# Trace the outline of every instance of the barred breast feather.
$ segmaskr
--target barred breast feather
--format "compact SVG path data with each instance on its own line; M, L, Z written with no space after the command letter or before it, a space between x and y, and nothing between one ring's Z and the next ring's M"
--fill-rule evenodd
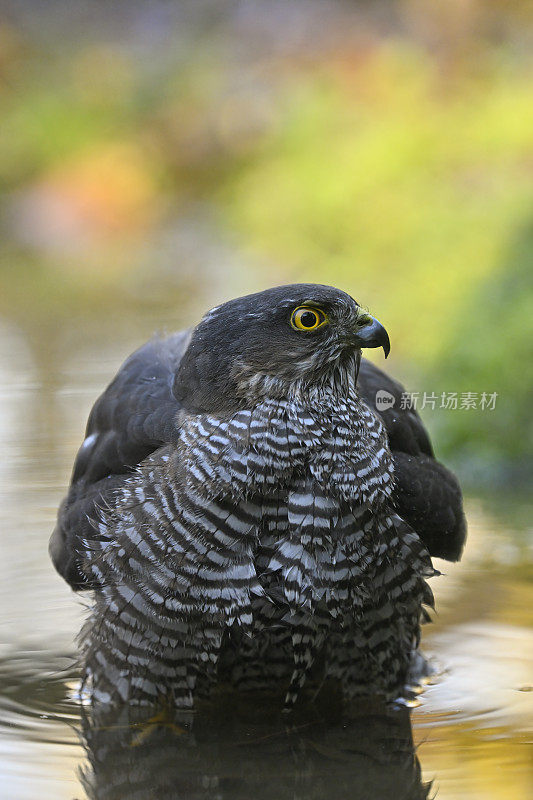
M124 482L108 508L102 509L94 538L85 542L84 573L100 586L90 618L82 634L86 678L95 699L105 703L117 698L143 704L168 695L177 706L192 707L195 698L223 679L242 687L285 684L287 709L293 705L310 675L338 680L348 698L369 691L394 699L403 689L412 648L417 644L423 603L432 603L425 579L434 573L429 556L418 535L393 511L393 464L382 422L356 395L345 397L318 388L296 398L268 399L226 417L183 413L177 442L153 452Z

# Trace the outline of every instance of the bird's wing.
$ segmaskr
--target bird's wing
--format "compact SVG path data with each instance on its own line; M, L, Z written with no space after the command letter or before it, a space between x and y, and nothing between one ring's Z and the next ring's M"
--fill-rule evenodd
M394 461L396 483L394 497L395 506L400 516L413 527L424 541L431 555L454 561L460 558L466 536L466 523L463 511L462 494L455 476L434 458L432 446L427 432L415 409L402 408L401 398L405 390L401 384L391 378L370 362L362 359L358 382L359 395L382 417L385 424ZM395 403L384 409L376 409L376 392L383 390L393 396Z
M56 526L50 541L50 553L56 569L74 589L87 588L87 578L80 573L78 554L81 540L94 535L93 524L98 508L106 506L117 488L121 486L128 474L155 450L173 441L177 434L176 415L180 407L172 391L174 375L189 341L190 331L182 331L165 338L154 338L130 356L122 366L113 380L93 406L87 425L85 438L76 457L68 494L61 505Z

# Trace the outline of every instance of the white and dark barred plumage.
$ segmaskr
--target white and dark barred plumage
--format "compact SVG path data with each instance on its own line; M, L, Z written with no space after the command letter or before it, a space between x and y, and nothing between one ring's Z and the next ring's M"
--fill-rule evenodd
M50 548L57 568L75 588L94 588L95 604L82 636L86 676L96 701L154 702L166 695L179 707L188 707L221 679L240 688L285 686L285 708L290 708L308 679L339 681L346 698L368 693L397 698L406 682L411 653L417 647L424 602L431 605L431 593L424 579L434 574L429 553L457 559L465 536L460 493L453 476L433 460L425 433L417 417L382 419L360 396L362 377L370 389L382 376L385 389L402 390L359 357L361 346L389 346L385 330L347 295L329 287L296 284L236 300L210 311L194 331L149 344L130 359L94 408ZM296 307L319 311L324 323L309 331L290 324ZM403 439L419 446L390 451L392 444Z

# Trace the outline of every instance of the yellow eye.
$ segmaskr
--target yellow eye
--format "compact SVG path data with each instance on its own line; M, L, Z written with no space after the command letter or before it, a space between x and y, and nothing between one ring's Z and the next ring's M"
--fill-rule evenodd
M327 316L319 309L302 306L294 310L291 317L291 324L293 328L303 331L309 331L317 329L327 322Z

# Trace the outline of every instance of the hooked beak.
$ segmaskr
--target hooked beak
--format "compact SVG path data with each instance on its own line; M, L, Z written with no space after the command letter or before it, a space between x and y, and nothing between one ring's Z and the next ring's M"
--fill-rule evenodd
M357 327L355 340L357 348L368 348L383 347L385 358L389 355L390 349L390 341L386 329L373 317L369 314L364 313L359 315L357 322Z

